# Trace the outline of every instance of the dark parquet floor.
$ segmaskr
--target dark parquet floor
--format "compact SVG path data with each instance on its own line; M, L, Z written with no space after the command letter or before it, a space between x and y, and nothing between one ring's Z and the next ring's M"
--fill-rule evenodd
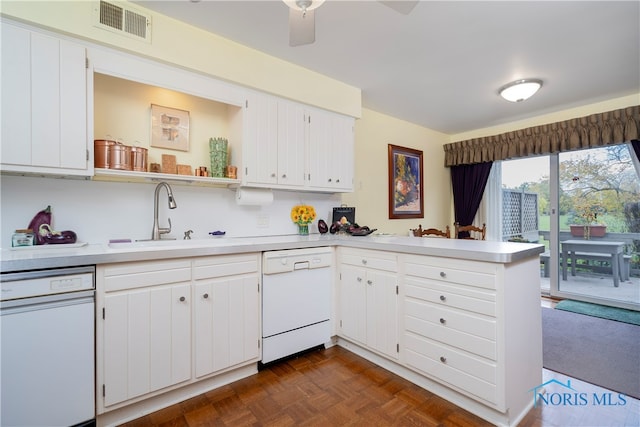
M338 346L327 349L315 351L275 364L267 366L257 374L125 424L127 427L150 426L337 426L481 426L490 424L423 389Z
M319 350L267 366L255 375L211 391L125 424L126 427L156 426L194 427L207 426L272 426L276 427L297 426L445 426L478 427L491 425L482 419L338 346ZM640 401L632 400L626 408L608 408L599 412L584 407L572 408L534 408L519 425L524 427L611 426L637 426ZM579 382L581 391L594 386ZM556 374L545 370L545 380Z

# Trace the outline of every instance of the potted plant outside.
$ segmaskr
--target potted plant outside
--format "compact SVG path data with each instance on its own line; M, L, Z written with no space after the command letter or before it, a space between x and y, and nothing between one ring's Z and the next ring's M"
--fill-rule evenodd
M579 224L570 224L570 230L573 237L582 237L587 240L591 237L604 237L606 233L606 224L599 223L597 219L598 217L598 213L603 210L600 206L593 204L585 204L578 207L579 213Z
M591 237L604 237L606 234L606 230L607 226L603 224L595 224L585 225L571 224L570 227L571 235L575 237L583 237L588 240Z

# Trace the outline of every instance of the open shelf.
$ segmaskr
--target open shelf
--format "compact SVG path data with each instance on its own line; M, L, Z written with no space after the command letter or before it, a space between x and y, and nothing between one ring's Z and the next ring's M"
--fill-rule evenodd
M236 186L240 184L240 180L236 179L213 177L208 177L184 175L160 173L143 172L109 169L95 168L93 179L99 181L130 182L151 182L168 181L179 184L221 187Z

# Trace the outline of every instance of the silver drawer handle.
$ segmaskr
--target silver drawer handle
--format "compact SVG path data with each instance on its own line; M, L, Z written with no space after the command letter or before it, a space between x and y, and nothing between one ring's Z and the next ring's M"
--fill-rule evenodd
M446 363L446 359L443 355L442 357L441 355L440 360L442 363Z
M446 273L441 271L439 275L443 278L446 277Z
M366 259L362 259L362 264L366 264L365 265L367 264L367 260Z
M287 176L288 175L284 174L283 173L282 178L287 178Z
M180 302L183 302L187 299L183 296L179 298Z
M372 283L372 280L367 280L367 284L372 285L373 281Z
M362 281L362 278L361 277L357 277L357 281L360 282Z
M446 322L447 321L443 318L440 318L439 320L441 324L445 324Z
M440 295L439 299L441 300L439 301L444 301L442 302L446 301L446 297L444 295Z
M203 296L204 299L207 299L209 297L208 293L205 293Z

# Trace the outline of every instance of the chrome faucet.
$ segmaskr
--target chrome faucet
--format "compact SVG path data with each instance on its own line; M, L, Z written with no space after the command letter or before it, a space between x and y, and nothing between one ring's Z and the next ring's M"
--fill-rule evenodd
M154 199L154 220L152 232L152 240L160 240L162 234L167 234L171 232L171 221L168 217L169 227L167 228L159 227L158 214L159 193L161 187L165 187L167 192L169 209L175 209L177 206L173 195L172 190L168 183L164 182L160 182L155 188Z

